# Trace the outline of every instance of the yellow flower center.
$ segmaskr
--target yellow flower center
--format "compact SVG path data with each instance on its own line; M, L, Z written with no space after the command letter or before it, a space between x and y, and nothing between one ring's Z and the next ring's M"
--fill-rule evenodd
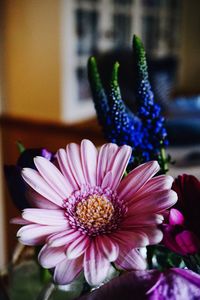
M107 200L105 196L101 196L94 194L95 195L90 195L87 199L83 199L83 200L79 202L76 208L76 214L79 220L79 222L89 229L91 228L98 229L105 225L109 223L112 217L114 212L114 208L112 204L109 200Z

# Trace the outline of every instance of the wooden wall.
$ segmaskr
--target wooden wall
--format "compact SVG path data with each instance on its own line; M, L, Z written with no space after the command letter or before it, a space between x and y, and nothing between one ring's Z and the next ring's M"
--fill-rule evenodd
M4 102L4 111L10 115L35 118L47 120L59 120L60 116L60 59L60 1L50 0L46 1L36 0L3 0L4 4L1 6L3 18L1 22L4 29L3 58L3 69L4 93L5 97Z

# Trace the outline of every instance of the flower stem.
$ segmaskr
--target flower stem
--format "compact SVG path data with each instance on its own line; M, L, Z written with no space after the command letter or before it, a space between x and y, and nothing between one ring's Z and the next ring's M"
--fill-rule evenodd
M166 174L168 171L168 162L167 160L165 148L162 146L160 150L160 164L163 174Z
M54 283L50 282L41 290L41 291L37 298L37 300L46 300L50 299L50 298L52 294L55 289L55 287Z

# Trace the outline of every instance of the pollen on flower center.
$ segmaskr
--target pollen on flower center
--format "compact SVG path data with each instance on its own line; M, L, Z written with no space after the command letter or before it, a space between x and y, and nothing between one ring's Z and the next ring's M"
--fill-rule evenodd
M94 195L90 195L87 199L84 199L77 204L76 209L76 215L80 223L86 227L86 228L91 229L89 228L99 229L103 226L109 223L112 217L114 212L114 208L112 204L105 196L101 195L93 194Z

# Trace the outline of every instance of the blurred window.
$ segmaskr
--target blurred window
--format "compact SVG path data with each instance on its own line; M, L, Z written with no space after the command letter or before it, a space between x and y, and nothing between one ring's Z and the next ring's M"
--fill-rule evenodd
M148 55L154 58L170 56L177 56L179 52L180 30L181 0L68 0L72 3L71 8L73 9L75 33L73 48L74 49L72 58L75 77L77 81L78 89L78 99L88 101L90 96L89 88L87 84L87 72L83 71L87 64L88 56L103 53L118 49L131 48L132 35L135 33L141 37Z

